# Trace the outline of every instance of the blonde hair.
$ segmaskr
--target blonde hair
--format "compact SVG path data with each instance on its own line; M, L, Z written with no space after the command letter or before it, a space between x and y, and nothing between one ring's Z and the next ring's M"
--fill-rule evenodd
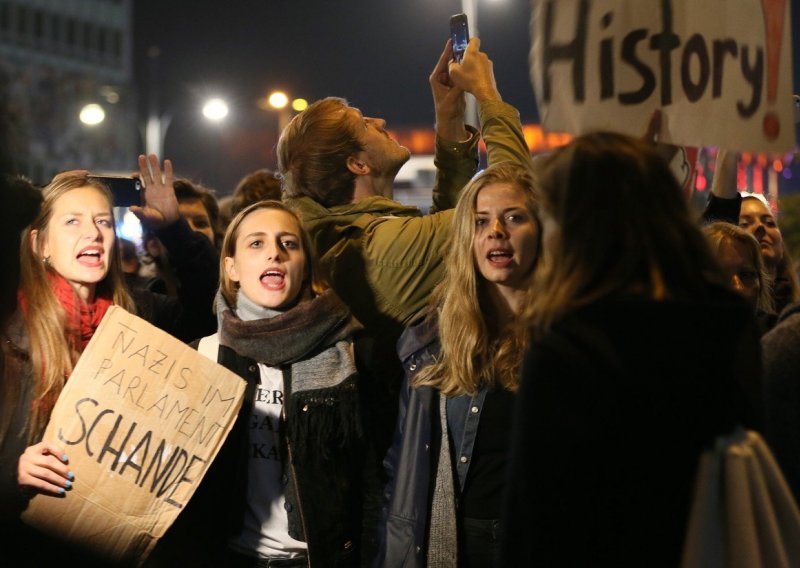
M107 199L112 215L113 227L113 200L107 187L97 180L79 175L65 175L57 178L42 190L43 201L38 217L25 229L20 248L21 270L21 290L24 297L25 321L30 343L30 353L35 385L32 411L30 417L30 441L37 439L49 418L49 414L77 360L79 354L70 345L64 331L67 314L52 290L49 274L55 271L41 253L46 240L55 203L69 191L87 187L94 188ZM97 286L110 292L114 303L129 311L134 311L134 305L125 285L118 246L108 248L109 260L109 270L106 276Z
M478 193L487 186L500 183L512 184L524 192L526 209L538 224L537 209L533 176L530 170L514 163L502 163L489 167L474 178L464 189L455 208L445 265L445 276L432 294L431 303L438 312L441 351L438 359L415 376L413 386L433 386L447 396L474 394L482 382L491 387L500 386L513 392L517 389L520 364L524 347L524 334L514 325L500 332L498 337L493 337L486 319L491 317L491 306L486 295L484 282L475 265L473 246L475 231L475 210Z
M298 215L291 209L279 201L271 200L262 200L247 207L236 214L228 226L222 244L220 259L220 291L227 302L231 306L236 306L239 283L234 281L228 276L225 264L226 257L235 258L237 241L240 227L245 218L253 212L262 209L272 209L286 212L296 220L299 228L302 247L305 253L306 261L304 278L313 293L319 295L329 287L322 278L318 263L312 242Z
M764 312L771 313L775 310L771 292L772 286L772 277L767 269L760 251L760 245L754 236L746 230L727 222L718 221L705 226L703 230L713 251L718 257L723 244L731 244L738 243L745 247L746 251L754 265L758 278L760 289L756 308Z

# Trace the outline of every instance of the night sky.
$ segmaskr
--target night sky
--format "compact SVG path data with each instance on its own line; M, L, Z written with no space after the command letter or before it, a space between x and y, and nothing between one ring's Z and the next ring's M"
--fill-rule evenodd
M260 1L138 0L134 2L134 30L135 74L142 109L146 108L147 90L152 74L146 52L151 45L160 46L158 66L160 109L174 114L165 142L165 155L173 160L178 172L216 189L221 194L229 193L243 174L258 167L275 167L274 147L277 130L277 115L257 108L256 101L275 87L311 101L327 96L342 96L370 116L386 118L389 128L432 127L435 117L427 78L449 36L448 17L461 11L461 0L264 0ZM530 0L479 0L477 23L483 49L493 61L498 87L506 100L520 109L523 122L536 122L538 118L528 68ZM231 114L223 126L204 124L197 105L210 94L219 94L231 102Z
M256 108L257 100L277 87L310 101L326 96L343 96L368 115L386 118L389 129L414 127L433 128L434 116L427 78L448 36L448 18L461 10L461 0L189 0L134 0L134 70L142 116L146 107L148 87L153 82L147 51L154 44L160 48L157 73L160 109L174 115L165 143L165 156L173 159L177 172L216 189L220 195L230 193L241 175L261 167L275 168L276 114ZM477 23L483 49L493 61L498 86L505 100L520 109L523 124L539 121L528 71L530 0L478 0ZM231 103L231 114L223 125L210 126L199 115L201 100L210 95L221 95ZM792 0L793 26L797 38L800 0ZM795 47L794 68L795 85L800 84L800 54Z

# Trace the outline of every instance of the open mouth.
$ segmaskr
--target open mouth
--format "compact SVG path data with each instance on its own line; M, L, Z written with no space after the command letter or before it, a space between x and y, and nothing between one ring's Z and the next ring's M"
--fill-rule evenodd
M486 257L489 262L494 265L501 266L505 266L509 264L513 261L513 253L505 249L493 249L487 253Z
M275 269L269 269L261 274L260 278L261 284L269 289L279 289L284 287L285 274L283 271Z
M78 261L82 264L89 266L99 266L102 262L102 249L96 248L88 248L80 251L76 257Z

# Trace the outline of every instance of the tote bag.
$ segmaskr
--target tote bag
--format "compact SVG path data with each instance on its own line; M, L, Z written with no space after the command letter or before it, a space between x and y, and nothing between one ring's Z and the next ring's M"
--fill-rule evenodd
M760 435L755 431L737 428L732 434L717 437L714 448L708 450L701 456L696 481L695 492L688 523L681 568L800 568L800 510L771 451Z

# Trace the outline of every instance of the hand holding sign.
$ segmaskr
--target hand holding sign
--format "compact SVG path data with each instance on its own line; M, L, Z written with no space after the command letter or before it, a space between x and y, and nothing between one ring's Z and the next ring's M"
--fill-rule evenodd
M239 377L174 338L117 306L107 312L57 400L43 439L57 442L38 444L23 456L28 484L46 490L56 488L66 473L75 472L76 484L58 500L43 494L35 496L23 516L24 521L54 536L63 536L113 562L142 562L192 496L232 426L242 402L245 384ZM59 455L69 454L69 463L57 464Z

